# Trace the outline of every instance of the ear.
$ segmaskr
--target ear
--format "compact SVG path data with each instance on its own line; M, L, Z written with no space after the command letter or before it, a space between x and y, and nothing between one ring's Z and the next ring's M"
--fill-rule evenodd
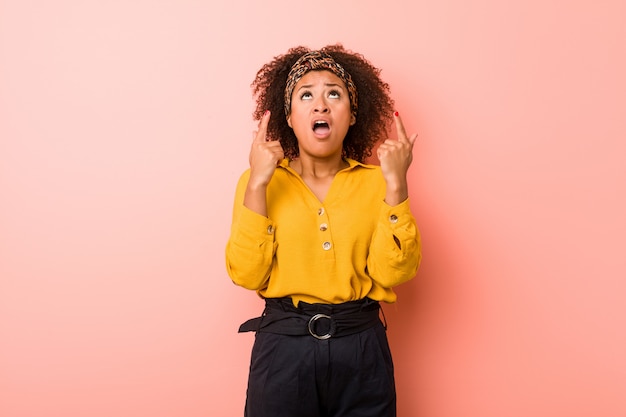
M291 122L291 117L290 115L286 118L288 126L293 129Z
M356 117L353 112L352 116L351 114L350 126L353 126L356 122Z

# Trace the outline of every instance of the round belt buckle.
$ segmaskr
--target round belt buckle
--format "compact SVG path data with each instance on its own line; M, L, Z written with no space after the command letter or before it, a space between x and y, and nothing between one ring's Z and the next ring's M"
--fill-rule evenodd
M329 329L329 332L323 335L319 335L313 330L313 326L316 321L320 319L324 318L329 320L332 320L331 316L323 314L317 314L313 316L312 316L308 323L308 330L311 335L316 338L320 340L324 340L328 339L333 335L331 334L332 328L332 321L331 321L331 325Z

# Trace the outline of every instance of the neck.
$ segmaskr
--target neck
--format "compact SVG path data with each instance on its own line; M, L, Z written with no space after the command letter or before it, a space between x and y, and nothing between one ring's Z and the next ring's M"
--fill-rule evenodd
M290 165L301 177L318 178L320 179L325 178L332 178L341 170L349 166L349 163L339 156L337 157L326 159L322 159L301 157L292 161Z

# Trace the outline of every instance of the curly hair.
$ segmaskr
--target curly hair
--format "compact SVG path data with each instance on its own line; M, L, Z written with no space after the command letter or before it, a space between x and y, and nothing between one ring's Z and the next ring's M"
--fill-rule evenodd
M347 50L340 44L324 46L320 51L327 53L350 74L358 92L359 102L356 123L349 128L343 143L343 156L361 162L371 155L372 150L378 141L384 138L387 128L392 119L393 105L388 84L381 80L380 75L381 70L373 66L363 55ZM287 123L284 107L284 93L290 69L301 56L311 51L308 47L298 46L289 49L285 54L277 56L258 71L251 86L256 100L256 108L253 113L254 120L260 120L265 110L270 110L272 116L269 121L267 134L268 140L279 140L286 157L292 159L298 157L299 149L296 136Z

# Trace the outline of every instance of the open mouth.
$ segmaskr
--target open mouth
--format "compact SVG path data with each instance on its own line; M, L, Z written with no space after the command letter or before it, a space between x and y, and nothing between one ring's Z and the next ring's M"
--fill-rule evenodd
M330 131L330 126L327 121L320 120L316 121L315 121L313 125L313 132L319 135L325 135L329 133Z

